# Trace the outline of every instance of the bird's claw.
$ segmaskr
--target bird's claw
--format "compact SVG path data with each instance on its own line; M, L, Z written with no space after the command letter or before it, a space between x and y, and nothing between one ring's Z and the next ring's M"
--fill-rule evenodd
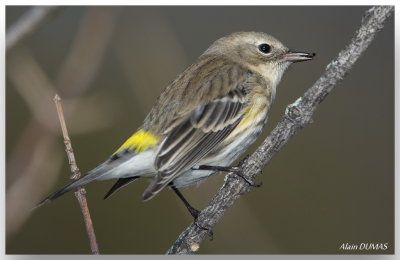
M209 228L208 228L201 226L197 223L195 222L197 221L194 221L194 225L200 229L205 230L207 231L209 238L210 236L210 241L214 240L213 239L213 235L214 237L213 231Z

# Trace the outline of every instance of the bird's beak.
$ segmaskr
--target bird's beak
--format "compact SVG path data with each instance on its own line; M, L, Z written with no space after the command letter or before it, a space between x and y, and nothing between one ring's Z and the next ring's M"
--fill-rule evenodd
M289 51L289 52L283 55L283 59L286 61L293 62L298 62L305 61L313 59L313 57L317 54L313 53L309 53L293 51Z

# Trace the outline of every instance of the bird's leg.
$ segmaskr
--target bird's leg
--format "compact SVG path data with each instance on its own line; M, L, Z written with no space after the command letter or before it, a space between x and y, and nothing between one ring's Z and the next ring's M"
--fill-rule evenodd
M198 166L192 167L192 170L206 170L215 171L232 172L239 172L242 170L238 167L224 166L220 166L204 165L200 165Z
M184 204L188 210L191 215L192 215L195 220L197 219L200 212L201 211L199 211L192 207L189 203L185 198L181 192L174 186L170 183L169 185L176 194Z
M253 187L259 187L262 185L262 181L260 184L256 184L250 181L242 174L242 168L241 170L240 166L236 167L226 166L220 166L204 165L200 165L198 166L192 167L192 170L207 170L216 171L231 172L240 177L250 186Z
M213 233L211 229L203 227L197 224L196 221L200 213L201 212L192 207L189 203L185 198L181 192L171 183L169 185L171 188L177 195L184 204L194 219L194 225L195 225L199 228L205 230L209 232L210 240L213 240Z

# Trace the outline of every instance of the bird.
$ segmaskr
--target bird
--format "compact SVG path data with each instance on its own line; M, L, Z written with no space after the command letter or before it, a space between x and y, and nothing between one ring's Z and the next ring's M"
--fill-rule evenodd
M184 203L192 216L196 218L199 212L188 203L178 189L198 183L213 175L221 169L230 169L232 163L240 157L262 132L267 122L269 112L274 101L277 87L284 73L291 64L313 59L315 53L293 51L271 35L261 32L235 32L216 40L202 55L163 90L141 126L109 157L102 163L86 174L52 194L37 205L42 205L57 198L69 191L96 180L118 179L104 197L106 199L120 189L141 177L150 178L151 182L142 195L142 201L150 200L166 186L170 186Z

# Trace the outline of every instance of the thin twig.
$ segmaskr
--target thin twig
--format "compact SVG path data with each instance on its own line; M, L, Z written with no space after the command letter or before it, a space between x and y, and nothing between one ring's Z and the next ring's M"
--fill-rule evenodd
M55 94L54 100L56 107L61 126L64 139L64 143L66 148L66 152L68 157L69 163L71 170L71 179L75 180L79 178L81 174L77 166L75 158L72 147L71 141L69 137L65 121L64 116L63 110L61 104L61 99L58 94ZM86 191L83 187L79 187L75 192L75 195L79 203L83 216L85 224L89 239L91 250L93 254L99 254L98 244L97 243L95 233L88 206L86 198Z
M271 133L251 156L241 165L242 175L248 180L253 182L263 169L291 138L295 134L302 128L311 123L313 113L317 107L335 87L343 80L359 57L365 51L376 35L383 27L386 20L393 12L394 6L380 6L369 9L365 14L362 20L360 29L356 32L349 45L344 48L333 61L329 63L324 73L305 94L288 107L282 119ZM182 232L176 241L168 251L167 254L190 254L198 250L202 241L208 236L212 228L216 225L226 212L241 195L250 191L248 183L238 176L230 173L225 180L224 184L210 203L200 214L196 222L191 224L184 232Z
M7 30L6 37L6 51L10 50L21 41L29 35L35 31L47 20L61 7L58 6L40 6L36 7L33 7L25 14L14 24Z
M7 53L7 75L11 82L32 111L33 116L27 124L21 135L27 137L19 139L7 161L7 172L12 186L15 181L20 185L24 184L17 179L26 179L28 174L32 180L29 184L31 188L40 186L42 189L33 189L29 191L23 187L13 186L17 190L24 190L28 192L20 192L18 197L6 195L8 204L9 197L20 201L12 201L13 208L27 202L31 203L30 209L36 205L37 201L47 193L51 186L59 171L49 170L47 172L57 173L46 178L42 176L42 171L37 171L30 168L36 155L37 146L44 140L50 138L52 145L56 140L59 132L55 131L55 126L59 127L59 123L48 116L49 102L54 96L54 89L62 89L65 96L81 97L70 100L69 110L65 112L65 116L76 114L80 106L99 107L89 103L100 102L103 96L96 94L82 98L87 89L95 85L91 83L98 73L103 59L108 50L107 46L112 38L112 33L117 23L119 7L110 8L106 7L90 7L85 13L72 40L72 45L66 53L64 61L57 73L53 83L42 67L28 49L19 47L17 51L11 51ZM112 116L107 116L103 113L112 113L112 109L106 107L104 111L85 109L86 113L80 113L79 116L84 119L84 123L69 125L69 132L73 131L77 134L98 129L110 124L114 120ZM31 210L27 211L22 208L16 210L7 210L7 224L16 223L18 219L24 219L6 231L8 235L12 234L7 231L17 232L32 212ZM49 167L54 164L41 160L44 166ZM96 120L96 116L102 114L102 120ZM79 60L71 65L71 60ZM26 164L20 164L22 160ZM28 138L33 136L37 138Z

